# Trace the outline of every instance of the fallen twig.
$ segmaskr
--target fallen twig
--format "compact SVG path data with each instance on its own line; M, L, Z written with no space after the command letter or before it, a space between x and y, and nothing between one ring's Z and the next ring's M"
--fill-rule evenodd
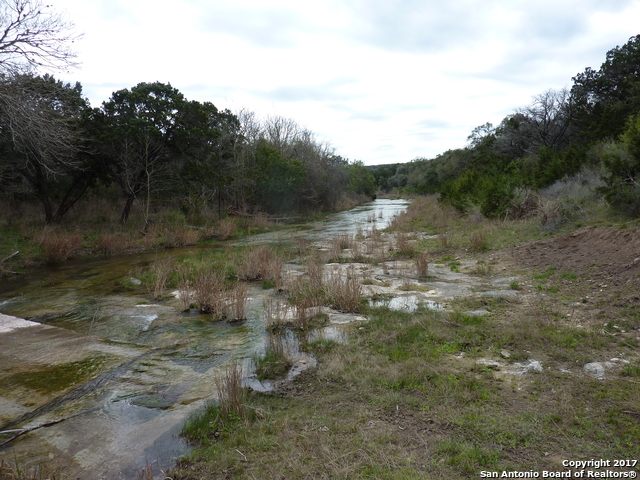
M0 259L0 263L2 263L14 257L20 253L21 252L17 251L12 254L1 260Z

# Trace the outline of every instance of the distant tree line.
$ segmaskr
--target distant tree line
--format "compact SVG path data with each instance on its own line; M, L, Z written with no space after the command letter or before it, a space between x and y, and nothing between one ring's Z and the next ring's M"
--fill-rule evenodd
M83 96L81 85L64 83L50 75L16 74L6 73L0 77L0 190L5 198L14 201L36 200L41 203L47 224L58 222L87 193L109 188L118 190L122 203L121 222L127 222L134 202L139 202L148 215L153 205L168 204L193 212L203 208L216 208L221 216L227 209L273 213L330 210L340 205L346 195L373 196L376 182L362 163L351 163L336 154L330 146L318 140L312 132L283 117L272 117L259 121L254 113L246 111L235 113L217 108L211 103L188 100L173 86L161 83L141 83L131 88L117 91L99 108L92 108Z
M37 75L36 70L62 70L74 65L75 53L68 47L78 36L72 33L72 25L40 0L1 0L0 9L0 198L12 202L40 202L47 223L57 223L88 194L118 196L122 205L120 220L126 223L134 205L142 206L147 220L154 206L169 205L195 215L201 209L216 209L221 217L227 210L274 213L331 210L345 204L345 197L365 198L375 195L375 179L361 162L348 162L311 132L290 119L276 116L259 120L253 112L221 110L211 103L189 100L169 83L141 83L129 89L118 90L98 108L92 108L83 94L81 85L62 82L50 74Z
M433 159L419 158L404 165L378 167L372 172L383 190L397 189L422 193L439 193L444 199L463 211L478 207L487 216L505 216L518 190L543 188L590 165L602 167L604 184L601 191L612 206L636 216L640 216L640 35L631 38L625 45L614 48L606 54L606 60L598 70L589 68L575 76L571 89L549 90L535 96L531 104L508 115L496 126L489 123L476 127L470 134L466 148L447 151Z

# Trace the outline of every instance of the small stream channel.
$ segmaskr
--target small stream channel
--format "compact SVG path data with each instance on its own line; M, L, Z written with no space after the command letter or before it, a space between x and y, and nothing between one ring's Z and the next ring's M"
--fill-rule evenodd
M191 247L163 252L72 260L59 265L37 268L22 276L0 283L0 430L12 430L31 427L64 418L68 420L26 434L0 450L0 457L25 463L38 462L61 466L71 478L92 479L136 478L137 472L150 463L158 469L165 469L189 449L178 435L187 417L215 397L214 381L223 366L234 359L249 364L252 356L263 351L266 337L263 315L263 298L269 293L257 285L251 287L248 320L239 323L213 322L205 315L181 312L171 302L158 302L123 291L122 281L163 256L179 257L200 251L204 247ZM407 201L381 199L349 211L332 215L296 233L311 242L326 242L335 236L369 228L374 217L377 229L383 229L394 216L406 208ZM267 243L282 240L282 233L275 232L245 238L238 243ZM336 320L326 330L327 335L340 335L340 321ZM0 434L0 444L8 437Z

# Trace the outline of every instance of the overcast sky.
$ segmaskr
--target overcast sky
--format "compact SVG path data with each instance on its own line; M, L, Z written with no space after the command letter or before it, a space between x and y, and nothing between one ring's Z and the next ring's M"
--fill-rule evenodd
M473 127L489 122L496 124L517 108L529 104L534 94L571 86L571 78L588 67L599 68L607 51L640 33L640 0L318 0L311 2L276 0L50 0L54 9L65 11L84 37L76 45L82 67L60 77L81 82L92 106L97 107L115 91L144 82L170 83L191 100L210 101L220 108L253 110L260 116L276 115L291 118L333 146L341 156L371 164L407 162L417 157L431 158L449 149L464 147Z

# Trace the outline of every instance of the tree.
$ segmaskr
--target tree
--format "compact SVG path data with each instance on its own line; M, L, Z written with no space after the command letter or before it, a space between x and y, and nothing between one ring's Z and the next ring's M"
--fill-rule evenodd
M374 174L360 161L355 161L348 166L348 186L349 190L359 195L364 195L371 198L375 198L376 188L376 184Z
M184 104L184 111L180 119L180 128L176 129L176 145L182 164L179 184L183 191L195 196L188 199L192 207L197 210L201 204L217 202L219 218L221 216L222 206L226 190L237 175L242 175L243 171L234 170L234 162L240 127L238 118L228 110L220 111L210 102L200 103L195 100Z
M26 70L42 68L53 70L66 69L76 65L75 61L76 55L71 48L71 44L82 36L73 33L74 25L68 21L59 13L53 11L51 6L44 4L39 0L0 0L0 69L5 73L20 73Z
M103 103L102 109L105 116L106 130L105 142L112 158L111 176L120 187L125 197L125 203L121 216L121 222L125 224L129 217L132 205L141 193L145 193L146 203L145 221L148 221L151 193L160 189L162 177L168 173L169 162L178 137L178 131L181 127L180 118L184 111L186 102L182 94L170 84L154 83L141 83L129 90L125 89L113 93L109 101Z
M566 147L572 139L574 131L572 127L572 104L569 91L565 89L555 90L551 89L533 97L532 105L516 110L528 120L529 127L526 131L529 137L527 140L529 144L528 153L534 153L543 146L559 150Z
M607 52L605 61L598 70L587 68L573 78L574 84L571 90L572 100L578 108L575 116L581 127L585 132L587 141L618 137L624 130L627 119L640 109L640 34L630 38L628 42L622 46L618 46Z
M261 140L256 150L256 170L255 175L258 198L260 205L270 212L277 213L292 211L296 204L298 190L305 180L305 171L301 160L285 158L275 146L266 140Z
M491 143L492 140L495 140L495 132L496 130L493 125L489 122L474 128L471 133L467 138L468 141L471 148L475 148L483 144L487 143Z
M620 138L620 144L610 144L606 146L606 152L602 160L606 169L606 173L603 178L605 185L601 190L605 193L605 197L614 207L640 218L640 114L636 114L628 120L626 129Z
M61 190L60 179L70 176L82 170L82 163L79 157L82 139L80 129L83 115L88 106L83 96L80 84L66 84L47 75L41 77L28 74L0 76L0 137L4 146L3 159L3 170L15 179L19 178L25 183L26 193L32 194L43 204L46 223L57 222L77 199L77 195L68 190L56 211L54 205L56 193Z

